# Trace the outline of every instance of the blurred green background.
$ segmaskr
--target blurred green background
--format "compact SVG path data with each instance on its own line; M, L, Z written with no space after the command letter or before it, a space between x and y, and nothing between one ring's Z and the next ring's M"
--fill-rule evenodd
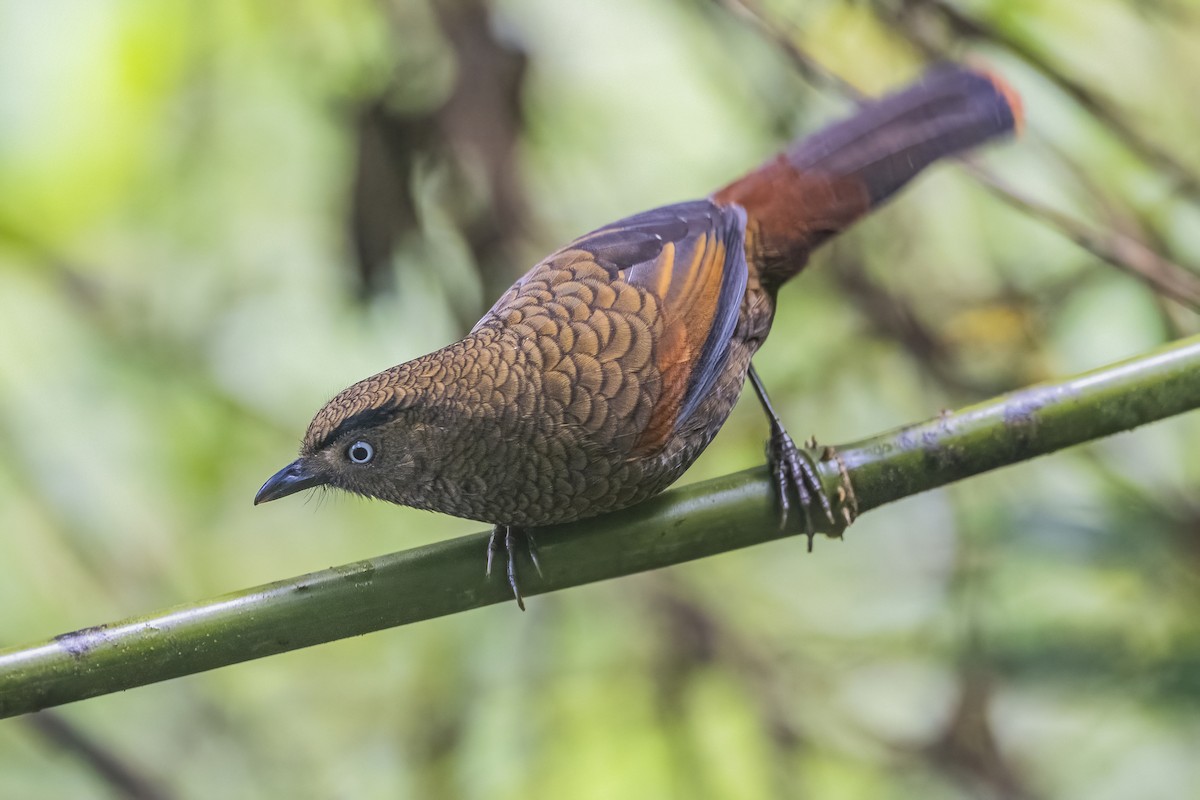
M419 0L0 0L0 644L5 646L480 529L482 525L330 494L252 508L259 483L291 458L311 413L347 383L456 339L509 282L556 245L617 216L707 194L796 136L846 111L846 101L806 85L767 37L713 0L424 2ZM503 605L79 703L50 718L0 721L0 796L649 798L1182 797L1200 784L1200 420L1194 414L898 503L862 518L842 543L819 541L811 556L797 539L533 600L527 614ZM861 437L1044 378L1106 364L1198 329L1196 316L988 194L959 169L944 166L831 248L782 293L780 317L757 363L793 433L835 443ZM918 75L925 45L992 64L1024 93L1030 133L986 160L1013 185L1099 228L1133 234L1182 264L1200 264L1199 151L1200 4L1191 0L782 0L768 7L825 66L875 93ZM761 464L766 426L750 398L685 481ZM1168 165L1131 150L1123 124L1181 162ZM1064 80L1088 88L1112 113L1091 114L1062 89Z

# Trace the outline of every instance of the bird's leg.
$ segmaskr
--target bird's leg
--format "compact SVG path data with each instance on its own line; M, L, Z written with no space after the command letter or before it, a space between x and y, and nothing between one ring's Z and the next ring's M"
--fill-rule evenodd
M496 524L493 528L488 545L485 575L490 577L494 554L504 551L507 561L506 577L519 607L523 612L525 608L517 574L516 559L522 543L539 575L543 574L537 554L536 543L532 536L527 530L513 526Z
M775 487L780 508L780 530L785 527L791 506L790 494L794 491L803 511L809 551L811 552L815 533L810 508L814 499L818 500L830 523L835 523L832 507L819 479L815 463L810 455L796 446L795 442L785 429L768 396L764 386L752 364L747 375L769 420L771 431L767 446L768 464L775 481Z

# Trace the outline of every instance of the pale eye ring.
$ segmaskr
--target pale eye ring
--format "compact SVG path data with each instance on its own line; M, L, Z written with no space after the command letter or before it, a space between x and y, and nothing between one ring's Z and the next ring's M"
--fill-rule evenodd
M351 462L357 464L365 464L369 463L373 460L375 453L375 449L371 443L361 440L353 443L347 448L346 455Z

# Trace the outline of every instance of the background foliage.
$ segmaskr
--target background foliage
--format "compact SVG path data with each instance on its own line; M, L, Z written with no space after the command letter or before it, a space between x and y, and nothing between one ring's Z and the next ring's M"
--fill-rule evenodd
M332 495L252 509L253 490L290 457L311 413L342 385L459 336L504 285L559 242L632 211L705 194L847 107L844 100L806 84L774 44L728 6L706 0L426 2L418 0L0 1L0 643L9 644L470 531L480 525ZM813 556L793 541L533 600L529 613L497 607L204 674L0 724L0 796L593 797L1174 797L1200 782L1200 500L1199 420L1193 415L903 502L860 521L844 543L819 543ZM780 318L758 364L794 434L848 441L1022 384L1114 361L1198 328L1195 316L1135 277L1095 258L1040 221L1003 205L960 170L944 167L820 256L783 294ZM1195 96L1200 92L1200 8L1192 1L790 0L765 7L817 61L872 93L913 78L930 50L984 60L1009 76L1026 97L1030 134L986 159L1008 183L1099 230L1131 235L1185 268L1200 262ZM763 420L748 400L685 480L731 472L762 461Z

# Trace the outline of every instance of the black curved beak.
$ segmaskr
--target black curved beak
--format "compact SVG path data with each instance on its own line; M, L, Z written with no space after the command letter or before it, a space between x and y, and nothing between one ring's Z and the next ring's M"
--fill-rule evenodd
M255 496L254 505L278 499L312 487L324 484L325 480L316 474L301 460L296 460L278 472L266 481Z

